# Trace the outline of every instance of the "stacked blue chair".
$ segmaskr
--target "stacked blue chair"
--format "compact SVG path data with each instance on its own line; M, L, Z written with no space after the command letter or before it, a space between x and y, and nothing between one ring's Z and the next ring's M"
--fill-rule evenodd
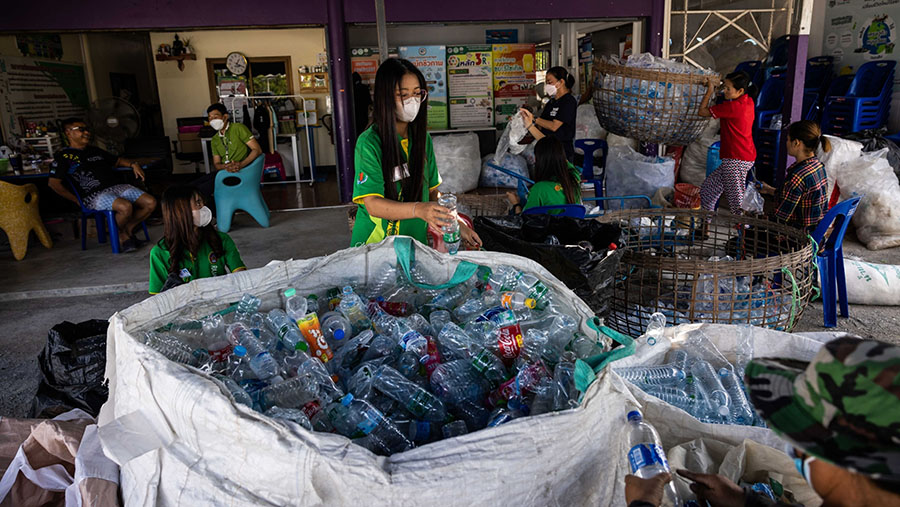
M765 73L763 69L763 65L761 61L744 61L737 65L734 72L744 72L749 76L751 81L758 90L762 85Z
M829 56L821 56L812 58L807 61L804 91L804 99L803 108L804 114L803 118L807 120L819 122L823 103L828 89L833 77L833 57Z
M887 60L864 63L854 77L845 94L826 97L822 123L826 133L841 135L880 127L884 125L888 117L893 89L893 81L896 62Z
M753 132L757 154L756 163L758 177L762 180L772 184L774 179L774 169L777 163L778 151L780 145L781 133L781 128L771 128L773 118L782 114L784 98L785 79L780 76L769 78L764 84L756 102L756 116Z

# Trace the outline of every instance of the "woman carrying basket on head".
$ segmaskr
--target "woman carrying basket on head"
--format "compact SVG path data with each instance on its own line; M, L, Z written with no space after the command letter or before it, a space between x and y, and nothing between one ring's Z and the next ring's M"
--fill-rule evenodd
M374 91L374 120L372 125L358 136L355 152L356 175L352 200L358 207L350 245L355 246L379 242L391 235L407 235L427 245L427 227L438 230L452 219L449 210L436 202L441 181L438 171L431 138L427 131L427 86L423 75L412 63L403 59L389 58L380 65L376 75ZM466 246L481 246L481 240L475 232L460 220L460 240Z
M718 84L714 78L709 79L707 91L701 102L698 113L700 116L720 119L720 128L721 136L720 147L721 165L705 179L700 191L701 207L713 212L719 199L724 192L731 213L740 215L747 174L754 165L756 153L752 132L755 115L755 108L751 90L752 84L748 75L742 72L734 72L726 76L723 89L726 102L710 107L709 101Z

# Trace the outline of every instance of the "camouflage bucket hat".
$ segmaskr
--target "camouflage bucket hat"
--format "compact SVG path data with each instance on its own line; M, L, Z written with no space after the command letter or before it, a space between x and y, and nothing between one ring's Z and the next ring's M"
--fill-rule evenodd
M875 341L852 338L841 338L825 344L811 362L773 358L753 359L746 368L746 384L752 403L771 428L788 441L810 454L850 470L882 480L900 481L900 347Z

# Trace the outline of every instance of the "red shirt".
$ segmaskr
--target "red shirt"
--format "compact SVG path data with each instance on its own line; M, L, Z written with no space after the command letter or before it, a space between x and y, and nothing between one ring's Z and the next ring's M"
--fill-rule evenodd
M721 142L720 147L720 158L754 162L756 157L756 151L752 135L752 129L754 121L755 109L753 100L745 93L736 99L723 102L709 108L712 117L720 119Z

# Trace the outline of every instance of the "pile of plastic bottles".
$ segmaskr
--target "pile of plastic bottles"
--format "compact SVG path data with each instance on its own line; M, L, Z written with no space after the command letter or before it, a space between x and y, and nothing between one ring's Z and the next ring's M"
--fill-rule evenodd
M743 381L744 368L753 354L746 336L740 344L741 349L737 364L730 363L701 330L691 334L682 347L669 350L664 364L613 368L617 374L652 395L687 412L704 423L765 426L750 402ZM651 318L651 323L641 341L646 337L651 346L665 324L664 318L658 313Z
M315 431L340 433L377 454L388 455L427 443L503 424L515 418L572 408L578 405L580 394L574 387L575 360L602 353L609 346L579 332L579 319L553 299L553 293L539 278L506 265L491 270L483 266L469 281L445 290L420 290L392 267L386 268L370 285L330 289L324 298L299 295L295 289L284 290L281 306L262 313L260 298L245 293L233 313L196 320L182 320L145 334L145 343L172 360L198 368L224 384L234 400L274 418L289 420ZM418 284L426 281L415 268L410 275Z

